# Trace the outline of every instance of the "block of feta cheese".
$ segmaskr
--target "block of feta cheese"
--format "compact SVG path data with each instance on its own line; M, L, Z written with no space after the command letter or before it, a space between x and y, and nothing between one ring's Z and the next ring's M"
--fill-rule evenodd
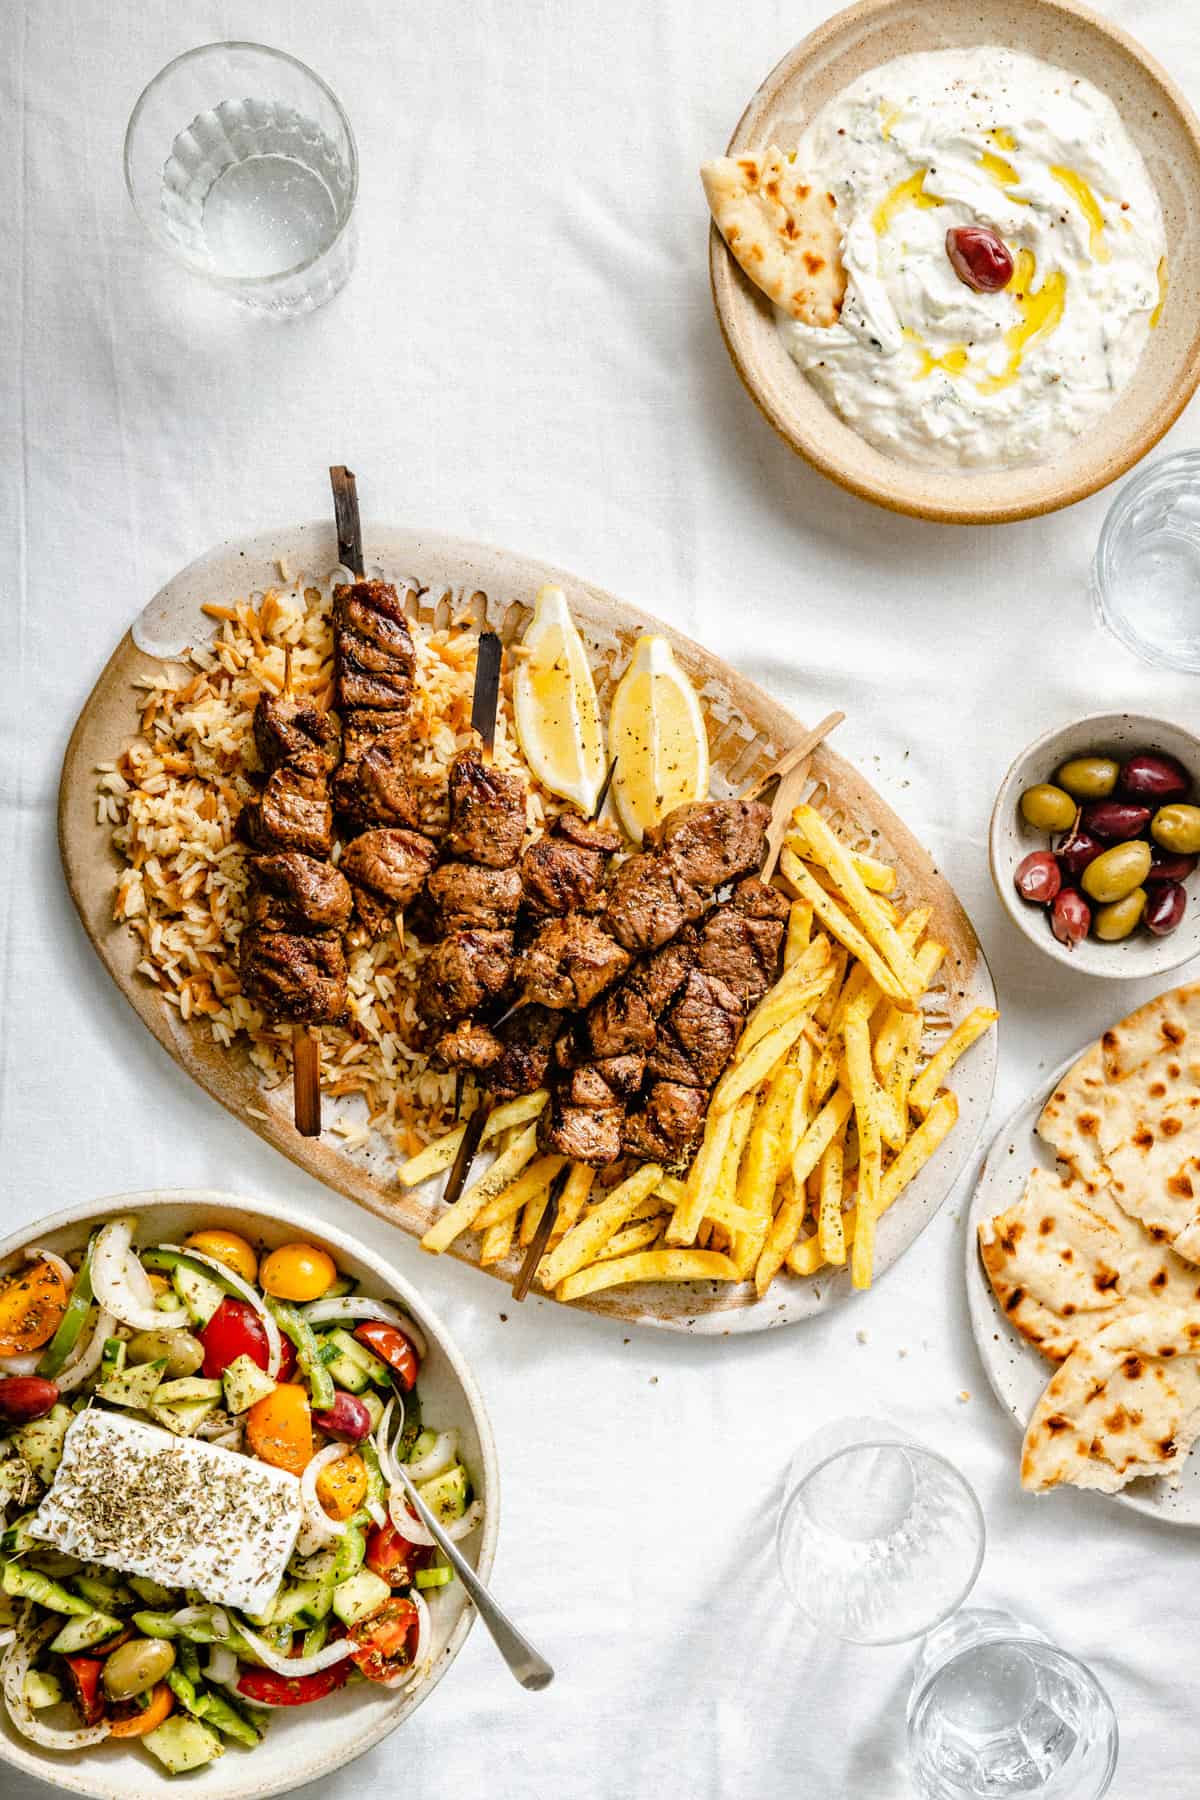
M293 1474L211 1443L179 1437L161 1428L118 1413L92 1408L80 1414L67 1430L61 1462L52 1485L29 1525L30 1534L82 1559L125 1573L146 1576L172 1588L195 1588L210 1602L257 1613L265 1611L278 1587L295 1544L301 1517L300 1483Z

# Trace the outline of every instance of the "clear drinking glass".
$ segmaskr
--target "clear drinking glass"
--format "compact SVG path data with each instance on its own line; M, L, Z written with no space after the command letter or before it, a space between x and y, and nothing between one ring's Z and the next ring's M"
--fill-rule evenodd
M814 1626L847 1642L872 1646L906 1641L931 1630L959 1608L977 1578L985 1549L983 1514L972 1488L949 1462L894 1427L869 1419L850 1419L825 1428L800 1447L790 1464L776 1534L779 1565L788 1594Z
M1002 1611L967 1609L945 1623L925 1640L917 1660L908 1711L909 1774L913 1790L923 1800L1004 1800L1017 1795L1037 1796L1041 1800L1097 1800L1108 1791L1116 1768L1119 1742L1116 1716L1107 1694L1087 1667L1051 1643L1039 1632Z
M1149 464L1123 486L1112 505L1102 528L1092 568L1092 595L1096 616L1124 645L1151 665L1200 674L1200 451L1176 453Z
M336 96L318 75L287 53L249 42L220 42L193 49L168 64L141 93L127 128L124 153L125 181L138 217L156 242L187 269L251 308L283 316L312 311L333 297L346 281L354 264L354 209L358 178L357 150L351 126Z

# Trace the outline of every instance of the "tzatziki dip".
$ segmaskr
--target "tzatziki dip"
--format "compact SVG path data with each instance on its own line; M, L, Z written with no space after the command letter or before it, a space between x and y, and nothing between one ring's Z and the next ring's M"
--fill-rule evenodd
M882 451L910 462L949 468L1014 466L1057 456L1111 407L1133 373L1161 308L1166 283L1165 236L1159 201L1144 164L1111 101L1089 82L1027 55L989 46L906 55L865 74L816 113L799 143L795 161L836 196L848 285L839 323L818 329L777 314L779 330L790 354L843 420Z

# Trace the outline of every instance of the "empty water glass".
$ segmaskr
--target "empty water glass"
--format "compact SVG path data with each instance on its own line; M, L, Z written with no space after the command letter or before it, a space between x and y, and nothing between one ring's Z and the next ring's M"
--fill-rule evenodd
M980 1504L968 1483L949 1462L894 1427L869 1419L852 1419L826 1427L800 1447L790 1465L776 1533L778 1559L784 1584L796 1605L817 1628L850 1643L877 1645L900 1642L922 1635L953 1613L972 1589L984 1556L985 1532Z
M1181 452L1151 463L1125 484L1111 507L1101 531L1092 569L1092 592L1096 616L1124 645L1152 665L1200 674L1200 452Z
M1090 1671L1035 1630L1002 1611L970 1609L961 1612L927 1637L917 1660L908 1711L909 1770L913 1791L924 1800L1005 1800L1016 1795L1037 1796L1039 1800L1098 1800L1109 1788L1118 1760L1118 1726L1109 1697Z
M337 98L323 80L295 58L262 45L229 41L200 47L176 58L147 86L136 104L126 133L124 161L127 188L138 216L156 242L190 271L254 309L285 316L313 310L334 296L349 277L354 261L353 213L358 181L357 152L351 126Z

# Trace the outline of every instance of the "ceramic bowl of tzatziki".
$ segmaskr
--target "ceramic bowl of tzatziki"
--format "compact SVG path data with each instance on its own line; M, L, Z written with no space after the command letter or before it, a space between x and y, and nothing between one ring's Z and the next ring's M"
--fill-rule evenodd
M751 101L730 142L730 155L775 144L836 203L846 290L836 322L818 327L788 316L746 279L715 230L711 250L712 287L723 334L740 374L766 417L797 451L838 484L892 509L947 522L999 522L1047 512L1094 492L1128 469L1160 438L1195 391L1200 366L1200 123L1171 79L1127 34L1065 0L865 0L830 20L784 58Z

